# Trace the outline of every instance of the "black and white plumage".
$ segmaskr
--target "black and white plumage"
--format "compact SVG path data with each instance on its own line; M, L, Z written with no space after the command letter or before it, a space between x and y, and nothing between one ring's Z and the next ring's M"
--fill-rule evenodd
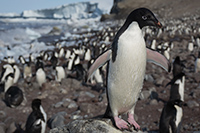
M14 74L13 73L9 73L5 78L5 80L3 84L4 84L4 91L5 93L8 89L9 88L14 84Z
M1 79L1 83L3 83L4 82L7 75L11 73L14 73L14 71L13 67L9 64L5 64L5 66L4 64L2 68Z
M173 73L174 77L169 84L171 85L170 94L169 100L168 101L165 105L162 111L160 120L159 129L160 133L171 133L169 132L175 133L180 132L181 123L183 114L183 110L182 108L184 100L184 93L185 79L185 75L183 72L183 65L181 61L179 56L177 56L173 64Z
M19 87L15 86L10 86L12 87L9 87L7 91L5 93L5 102L6 102L8 106L13 107L19 106L22 102L23 100L23 93L21 89Z
M115 125L120 129L128 129L128 124L133 125L137 130L141 127L134 121L134 110L139 94L141 91L143 84L146 66L146 61L148 60L163 67L167 72L170 68L170 65L167 59L159 53L150 49L146 48L145 41L141 29L145 26L155 26L162 27L161 23L159 22L151 11L145 8L140 8L131 12L127 18L124 24L117 33L112 44L112 48L103 53L98 57L94 63L90 68L88 72L88 77L90 77L93 73L96 70L104 64L104 63L109 62L108 67L107 90L108 103L108 107L105 116L107 116L107 113L112 114L110 117L114 118ZM128 123L124 119L119 118L119 114L128 113Z
M47 118L47 116L41 104L41 100L39 99L34 99L32 102L32 111L30 115L28 116L28 120L27 118L25 129L26 127L25 132L28 133L45 133Z

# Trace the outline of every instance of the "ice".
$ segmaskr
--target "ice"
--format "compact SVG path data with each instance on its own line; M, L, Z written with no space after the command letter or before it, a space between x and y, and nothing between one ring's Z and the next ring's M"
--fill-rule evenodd
M27 10L22 12L21 16L25 18L43 18L60 19L81 19L94 18L99 16L102 15L102 11L98 8L98 4L96 3L85 2L81 2L79 3L71 4L59 6L60 7L46 9L38 10Z

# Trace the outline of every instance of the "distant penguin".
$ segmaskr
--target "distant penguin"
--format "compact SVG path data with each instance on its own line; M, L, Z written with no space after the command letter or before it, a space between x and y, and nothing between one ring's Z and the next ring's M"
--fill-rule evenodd
M43 63L42 62L38 60L38 64L37 62L36 67L37 68L36 71L36 79L40 87L42 87L42 84L46 82L46 75L44 69Z
M39 99L34 99L32 102L32 111L30 115L28 117L27 122L26 120L25 131L27 133L45 133L47 120L47 116L41 104L41 100Z
M88 72L88 77L90 77L93 73L97 69L107 62L109 63L108 66L107 89L108 104L106 112L104 116L110 118L110 117L114 118L114 121L117 128L121 129L129 129L128 124L133 125L136 129L140 129L140 126L136 122L134 118L134 111L137 100L142 88L145 73L146 65L146 61L148 60L161 66L167 71L171 70L170 69L170 64L166 58L158 52L146 48L145 41L143 37L142 31L141 29L146 26L153 26L162 27L161 23L159 22L151 11L145 8L140 8L131 12L123 25L119 30L116 35L112 44L112 48L107 50L98 57L90 68ZM128 113L128 122L120 118L119 115L123 114Z
M23 78L25 79L33 77L32 76L32 71L31 62L26 62L23 67Z
M4 82L5 80L5 78L8 74L13 73L14 73L14 70L10 64L6 64L4 65L3 65L2 69L1 78L1 82Z
M91 52L89 48L88 48L85 53L84 61L85 59L85 61L89 61L91 58Z
M67 69L70 70L72 70L72 67L74 62L75 54L73 52L72 54L69 58Z
M60 58L64 56L64 48L60 48L59 50L58 57Z
M66 51L65 58L68 59L69 59L70 55L71 55L71 51L67 49Z
M195 71L196 73L200 73L200 53L199 51L198 56L195 61Z
M10 85L11 87L14 83L14 74L13 73L9 73L5 78L4 85L4 91L5 93L8 89L9 87L10 89Z
M17 65L15 65L13 66L14 72L14 81L12 82L17 83L18 80L20 76L20 71Z
M61 82L61 80L65 78L66 76L64 68L61 66L57 66L55 67L56 73L56 81Z
M194 49L194 45L191 41L188 45L188 50L192 52Z
M8 106L13 107L19 106L22 102L23 100L23 93L21 89L19 87L15 86L10 86L12 87L9 87L7 91L5 93L5 100Z
M75 70L76 72L76 79L80 81L81 80L85 80L85 70L82 64L78 64L74 65L72 69L72 74Z
M54 52L50 60L52 67L55 68L57 66L58 62L58 58L57 58L55 53Z
M20 55L18 59L19 59L20 63L24 65L26 62L26 61L22 55Z
M181 57L177 56L174 61L173 64L173 68L172 73L173 71L173 77L175 77L179 74L183 72L184 65L180 59L180 58Z

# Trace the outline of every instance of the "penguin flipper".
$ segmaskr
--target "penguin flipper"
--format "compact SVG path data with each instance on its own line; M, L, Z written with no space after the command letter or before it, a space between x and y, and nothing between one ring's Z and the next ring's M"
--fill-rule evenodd
M99 68L104 65L107 61L111 59L112 51L111 49L110 49L106 51L98 57L89 69L87 75L87 79L86 77L87 81L88 81L93 73Z
M165 56L164 56L158 52L150 49L148 48L146 48L147 52L147 61L150 62L151 62L161 67L168 72L170 72L171 68L171 64L170 63Z

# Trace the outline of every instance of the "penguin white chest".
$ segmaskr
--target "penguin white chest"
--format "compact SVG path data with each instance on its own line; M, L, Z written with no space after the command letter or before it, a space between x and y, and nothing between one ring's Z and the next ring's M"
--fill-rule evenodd
M117 112L121 113L126 112L134 107L134 106L136 102L143 85L144 76L146 67L146 48L144 39L141 31L137 23L132 23L124 33L119 37L118 44L117 54L116 59L114 62L110 59L108 78L108 92L109 100L113 113Z
M46 83L46 75L42 68L39 68L36 73L36 79L39 84L40 88L45 81Z

